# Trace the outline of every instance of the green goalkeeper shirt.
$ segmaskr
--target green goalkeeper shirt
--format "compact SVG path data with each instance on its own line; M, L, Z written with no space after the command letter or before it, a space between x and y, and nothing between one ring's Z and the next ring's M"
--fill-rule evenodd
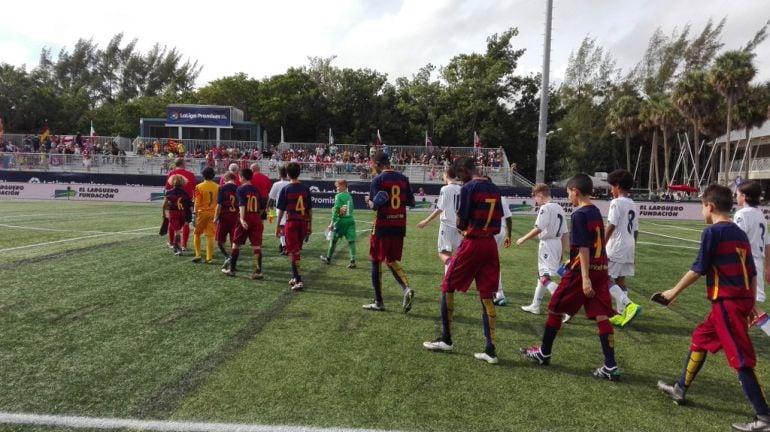
M336 225L337 221L352 222L353 220L353 213L354 205L352 197L350 193L346 191L335 194L335 204L334 202L332 223ZM343 207L345 207L345 211L342 212Z

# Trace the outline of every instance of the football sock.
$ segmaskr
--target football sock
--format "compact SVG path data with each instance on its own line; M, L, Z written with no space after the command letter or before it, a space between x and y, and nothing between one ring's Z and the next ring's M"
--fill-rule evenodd
M679 386L685 389L688 388L702 367L705 362L707 351L696 351L691 348L685 360L685 365L683 373L678 382Z
M623 300L624 294L622 290L618 284L613 283L609 288L610 293L612 297L615 301L616 309L617 312L622 315L624 311L625 307Z
M329 245L326 256L330 260L335 250L337 242L337 238L335 235L330 242Z
M293 254L291 257L291 261L292 273L293 277L297 282L301 282L302 281L300 271L301 271L300 266L300 255L298 254Z
M262 258L261 249L254 249L253 252L254 253L253 258L256 272L261 274L262 270Z
M770 337L770 315L769 317L767 313L762 314L757 320L755 325L760 329L766 334Z
M405 272L401 266L399 261L394 261L387 264L391 271L398 284L401 286L402 290L408 289L408 283Z
M213 255L214 241L213 235L206 235L206 259L207 261L211 261L213 259Z
M381 267L379 261L371 261L371 280L375 295L375 302L380 305L384 304L383 303L381 291Z
M223 243L218 243L217 245L220 251L226 259L227 258L230 256L225 248Z
M169 228L168 231L169 244L173 246L175 241L175 231Z
M551 355L553 343L562 324L562 316L558 314L549 313L547 320L541 345L541 353L547 356Z
M554 293L558 286L558 284L557 284L551 280L549 276L545 275L542 279L542 284L548 291L551 295Z
M484 334L486 339L486 344L487 348L491 347L494 349L496 338L496 310L493 302L491 298L486 299L481 299L482 307L482 313Z
M239 255L239 249L234 249L231 251L230 270L231 271L235 272L236 271L236 267Z
M199 235L194 235L193 239L194 247L194 252L196 257L200 257L201 255L201 236Z
M286 245L285 235L281 235L280 238L279 237L281 247L285 249Z
M498 289L495 295L495 298L505 298L504 290L503 289L502 276L502 272L500 272L499 276Z
M454 300L454 293L442 292L441 301L440 305L442 322L442 339L446 344L452 345L451 330L451 326L453 318Z
M757 415L770 415L770 409L758 379L753 368L742 368L738 370L738 376L743 388L745 394L748 400L749 400Z
M182 247L186 248L188 244L189 234L190 236L190 231L189 224L185 223L182 228Z
M535 305L539 306L541 304L546 291L547 291L546 287L542 284L540 280L538 279L532 303Z
M448 271L449 266L449 262L448 260L446 264L444 264L444 274L446 275Z
M599 330L599 336L605 360L604 361L604 365L609 368L617 367L614 351L614 330L611 323L606 319L596 323Z
M350 241L348 242L349 248L349 252L350 260L351 262L355 262L356 258L356 242L354 241Z

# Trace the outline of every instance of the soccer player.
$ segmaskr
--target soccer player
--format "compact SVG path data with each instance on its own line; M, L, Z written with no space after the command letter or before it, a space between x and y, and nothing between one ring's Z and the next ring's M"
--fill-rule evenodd
M298 179L301 171L300 164L291 161L286 168L290 181L280 192L277 203L279 221L286 214L286 223L284 232L286 240L286 251L291 260L292 278L288 281L292 291L300 291L305 287L301 277L300 256L303 244L312 232L312 205L310 189ZM280 227L276 226L276 237L280 237Z
M175 168L168 173L165 189L169 190L173 187L170 180L173 175L182 175L186 180L184 189L190 200L194 196L196 183L196 176L185 168L185 162L183 158L176 159L174 164ZM192 215L192 209L191 205L188 209L188 215L182 228L182 233L181 250L185 251L187 247L190 232L189 225ZM169 239L170 243L173 243L171 231L169 229Z
M455 170L453 165L449 165L442 174L446 186L442 186L435 210L427 217L418 223L418 228L422 229L426 227L431 221L440 216L440 221L438 239L437 243L438 255L444 265L445 274L453 253L459 246L462 239L462 236L456 225L457 212L459 208L460 198L461 184L456 178Z
M411 308L414 295L414 291L409 288L407 278L400 262L402 256L403 244L406 233L406 218L407 206L415 206L415 201L408 177L391 169L388 156L383 151L377 151L374 156L373 162L377 175L371 182L367 203L375 212L375 220L370 239L371 277L375 298L373 303L362 305L365 310L384 311L384 306L381 289L382 285L381 264L383 260L403 290L402 311L406 314ZM381 190L388 197L387 202L378 205L373 201Z
M641 306L629 299L625 277L634 277L635 269L635 250L638 234L638 212L634 201L628 196L633 183L633 177L631 173L623 169L619 169L610 173L607 178L614 199L610 203L605 234L605 242L609 263L610 293L616 303L616 310L619 314L609 319L613 325L624 327L630 323L642 310Z
M455 164L456 173L464 183L461 190L460 206L457 215L457 228L463 231L463 239L444 276L441 288L442 294L440 304L442 331L441 337L431 342L423 342L425 349L436 351L448 351L453 349L451 326L453 318L455 291L466 292L474 280L481 300L483 328L486 340L484 352L474 354L475 358L493 364L498 363L495 346L496 334L496 314L493 297L498 288L500 270L498 250L494 236L500 231L503 212L500 191L489 179L478 174L475 166L474 159L465 157L457 160Z
M190 210L191 206L190 197L185 190L185 185L187 181L182 175L174 175L168 180L172 188L166 191L163 204L163 217L169 219L168 230L173 251L176 256L182 256L182 250L180 247L180 232L187 221L187 214Z
M262 265L262 255L261 251L263 232L264 227L261 216L264 212L266 201L262 196L256 186L251 183L253 179L253 172L249 169L243 169L240 173L242 184L237 190L239 210L239 222L235 228L235 234L232 243L231 258L229 264L229 269L221 269L227 276L235 276L241 246L249 239L253 252L255 270L251 276L252 280L263 280Z
M756 303L764 303L766 298L764 282L770 275L770 254L766 254L766 248L770 241L770 236L767 232L767 223L763 212L757 208L762 190L758 182L744 182L738 186L736 195L738 204L741 208L735 213L733 220L746 234L750 242L757 275L756 280ZM754 314L757 318L751 323L770 336L770 317L755 305Z
M573 316L584 306L587 318L596 320L601 345L604 356L604 364L593 372L593 377L615 381L620 380L620 372L615 359L614 342L614 329L608 318L615 314L608 288L608 262L604 244L604 223L600 212L590 199L593 188L592 180L588 175L580 173L570 178L567 184L568 198L575 208L571 216L570 257L568 268L551 298L548 309L548 316L541 345L521 350L522 355L542 365L548 365L551 359L553 343L562 324L563 314Z
M204 180L196 186L194 200L194 208L196 216L196 223L193 235L195 255L191 262L199 263L202 260L201 255L201 235L205 233L206 239L206 263L213 261L213 253L215 229L214 220L219 187L213 180L215 174L214 169L210 167L205 167L202 172Z
M286 166L282 164L279 168L279 180L273 184L269 192L268 211L275 211L275 206L281 191L285 186L289 184L288 175L286 170ZM285 230L285 225L286 221L284 212L284 217L278 219L279 239L279 255L286 255L285 249L286 245Z
M238 164L234 163L231 163L228 167L228 172L232 173L234 175L235 179L235 184L238 188L241 184L241 180L239 176L239 169ZM223 174L220 178L219 183L219 187L223 186L226 182L225 176Z
M350 261L347 267L352 269L356 267L356 229L353 214L354 201L351 195L348 191L348 185L346 179L340 179L335 182L337 192L332 212L332 220L327 229L332 231L332 237L326 254L320 257L322 261L328 265L331 261L338 240L344 237L348 240Z
M561 264L564 251L568 249L567 240L568 231L565 214L561 205L551 201L551 192L548 185L540 183L535 185L532 190L532 196L540 209L533 229L515 242L519 246L535 236L539 237L538 256L538 277L532 302L530 305L520 307L523 311L535 314L540 314L540 307L546 291L553 295L558 285L552 281L552 277L556 276L558 268Z
M707 297L711 302L711 309L706 319L694 329L690 347L681 376L673 386L659 380L657 387L678 404L684 404L687 391L705 362L707 352L715 353L724 349L729 366L736 370L744 392L756 414L756 418L750 422L731 425L735 431L770 431L770 409L754 370L756 363L756 354L748 333L748 325L755 303L756 272L754 262L751 256L751 245L745 233L735 224L731 222L729 214L732 207L732 193L729 188L718 185L711 185L704 191L702 199L702 214L707 225L701 236L701 245L696 259L691 268L674 287L659 294L667 301L672 301L683 291L698 280L702 275L706 275L706 287Z
M501 220L501 228L504 224L505 229L501 229L499 233L494 236L498 250L502 246L507 249L511 246L512 230L512 215L506 198L501 196L502 215ZM505 306L509 303L505 297L502 280L502 271L500 271L498 284L498 288L495 294L493 302L496 306Z
M219 188L214 222L217 224L216 229L216 241L219 249L225 258L222 268L229 269L230 256L225 248L225 244L229 235L231 243L234 243L235 229L239 223L239 209L237 199L237 187L235 183L236 177L233 173L228 172L224 174L225 184Z

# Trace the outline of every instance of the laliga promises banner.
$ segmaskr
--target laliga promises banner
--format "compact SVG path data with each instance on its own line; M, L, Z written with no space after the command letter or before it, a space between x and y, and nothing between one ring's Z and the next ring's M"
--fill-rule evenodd
M168 106L167 111L166 126L198 126L231 127L230 108L226 107L197 107L175 106Z

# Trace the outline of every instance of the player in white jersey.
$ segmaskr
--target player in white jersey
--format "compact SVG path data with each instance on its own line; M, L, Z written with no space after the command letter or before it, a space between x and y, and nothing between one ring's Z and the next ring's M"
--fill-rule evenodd
M456 251L462 240L462 236L456 225L457 210L459 209L461 184L456 178L454 168L451 164L445 170L443 175L446 185L441 188L436 208L428 217L418 223L418 227L421 229L425 228L431 221L440 216L440 222L437 247L439 257L444 265L445 273L454 251Z
M274 213L276 204L281 191L289 183L287 170L285 165L281 164L279 167L279 179L272 186L268 196L268 206L269 212ZM278 221L280 234L279 241L279 255L286 255L286 243L284 230L286 221L286 212L283 212L282 219Z
M525 235L517 240L516 244L521 245L530 239L537 236L540 240L538 251L538 277L532 304L520 307L525 311L535 314L540 314L540 306L546 291L553 293L558 285L550 279L557 275L557 271L561 263L564 251L568 249L566 233L568 233L567 222L563 209L559 204L552 202L550 188L544 184L536 184L532 191L532 196L540 207L534 228Z
M506 228L501 229L499 233L494 236L499 249L501 245L502 247L509 248L511 244L512 222L510 208L506 199L507 198L501 196L501 204L503 209L503 213L501 222L501 226ZM498 306L504 306L508 304L507 300L504 293L502 279L502 269L500 272L498 289L493 300L493 303Z
M764 303L766 298L765 289L765 282L770 275L770 256L766 252L766 248L770 241L770 233L767 233L767 221L761 209L757 208L761 193L761 186L755 182L745 182L738 186L736 195L738 204L741 208L735 213L733 220L746 234L750 242L756 269L756 303ZM770 337L770 317L755 304L754 314L756 318L752 323Z
M619 169L608 174L607 181L611 187L611 192L614 198L611 202L608 214L608 223L605 229L605 244L608 260L608 272L610 280L610 293L616 304L616 309L619 314L611 317L609 321L614 325L622 327L626 326L641 312L642 308L628 297L626 282L625 278L634 276L635 270L635 249L638 233L638 210L633 200L628 196L633 184L633 176L627 170Z

